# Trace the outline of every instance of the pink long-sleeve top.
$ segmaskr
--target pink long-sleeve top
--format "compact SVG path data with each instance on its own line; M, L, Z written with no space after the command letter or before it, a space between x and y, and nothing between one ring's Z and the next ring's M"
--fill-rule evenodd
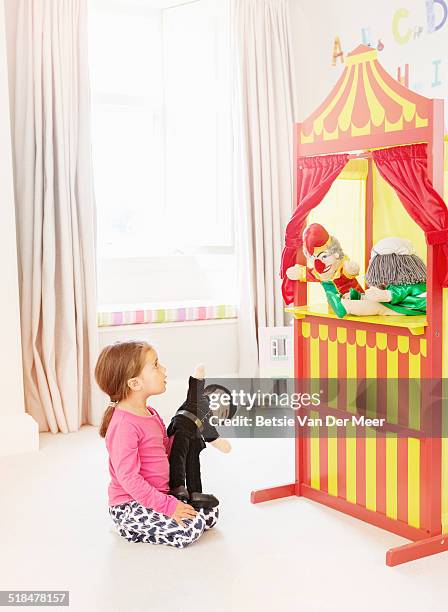
M109 470L111 478L108 490L110 506L121 504L135 500L145 507L153 509L168 516L172 515L179 501L174 497L167 494L169 490L169 456L171 444L171 439L167 437L165 425L155 409L148 407L148 416L141 416L116 408L108 427L105 440L109 456Z

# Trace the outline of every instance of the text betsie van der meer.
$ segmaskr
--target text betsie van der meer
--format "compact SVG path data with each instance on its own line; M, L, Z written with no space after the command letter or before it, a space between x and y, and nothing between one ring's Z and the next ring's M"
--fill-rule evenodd
M367 427L382 427L385 422L386 418L368 418L363 415L354 415L342 418L331 415L315 418L305 415L296 415L295 418L301 427L319 427L323 426L330 427L344 427L348 425ZM257 427L293 427L295 423L294 417L288 417L284 416L278 417L266 417L262 415L258 415L254 417L240 415L236 416L231 419L224 419L214 415L210 419L211 426L225 426L248 427L256 426Z

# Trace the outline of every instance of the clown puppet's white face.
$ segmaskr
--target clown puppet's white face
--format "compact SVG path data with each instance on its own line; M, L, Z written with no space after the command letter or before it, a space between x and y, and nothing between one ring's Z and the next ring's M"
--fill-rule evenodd
M331 253L329 250L325 250L315 256L310 256L308 262L308 267L312 268L317 274L319 279L325 281L332 280L341 264L340 254L336 252Z

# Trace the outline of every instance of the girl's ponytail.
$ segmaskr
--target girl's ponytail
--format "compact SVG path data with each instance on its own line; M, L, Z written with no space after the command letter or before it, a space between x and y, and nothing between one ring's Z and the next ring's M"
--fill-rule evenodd
M115 408L118 402L113 402L111 401L105 411L102 418L101 424L99 430L99 435L104 438L106 434L109 424L114 414Z

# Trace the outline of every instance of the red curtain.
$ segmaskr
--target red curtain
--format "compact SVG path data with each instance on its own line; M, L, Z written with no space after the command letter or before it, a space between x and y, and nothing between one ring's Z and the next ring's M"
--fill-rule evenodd
M444 286L448 287L448 209L442 198L433 187L427 172L427 143L421 143L373 151L373 158L378 169L383 178L393 187L411 218L422 228L425 233L427 244L435 246L435 260L439 276Z
M285 303L290 304L294 299L294 282L287 278L286 273L287 268L298 263L306 264L302 249L302 236L307 216L311 210L319 204L329 190L331 186L348 161L348 154L333 155L314 157L298 157L297 162L297 206L286 228L285 239L285 245L282 255L280 276L283 280L282 287L282 292Z

